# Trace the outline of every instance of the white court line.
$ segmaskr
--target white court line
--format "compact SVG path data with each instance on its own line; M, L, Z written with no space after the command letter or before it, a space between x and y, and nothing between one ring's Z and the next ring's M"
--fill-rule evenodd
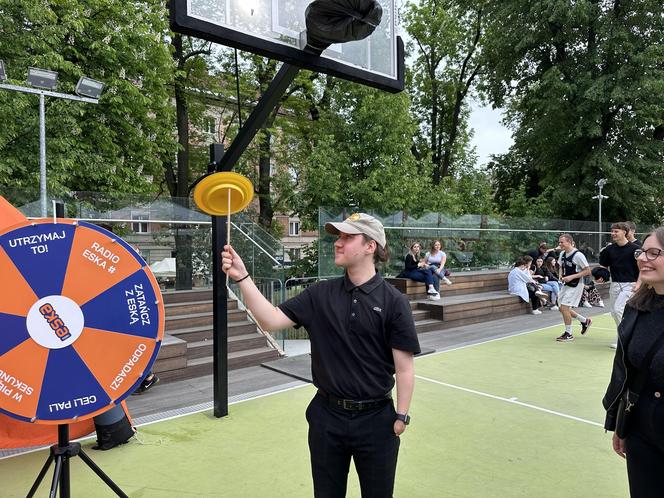
M492 399L498 400L517 405L557 416L603 428L603 424L570 415L519 401L515 398L506 398L463 387L443 382L419 375L415 375L416 378L422 380L447 387L465 392L474 394Z
M617 328L615 327L611 328L596 326L592 325L592 330L600 330L617 332Z

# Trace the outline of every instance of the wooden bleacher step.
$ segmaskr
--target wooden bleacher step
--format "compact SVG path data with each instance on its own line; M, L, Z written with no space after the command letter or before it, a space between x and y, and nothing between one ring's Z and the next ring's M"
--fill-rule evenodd
M164 293L165 313L165 333L161 348L153 369L164 381L185 379L212 373L213 331L213 306L211 289L169 292ZM270 346L265 336L259 332L254 322L249 320L245 311L239 309L237 301L227 300L229 369L233 369L256 365L279 357L278 351Z

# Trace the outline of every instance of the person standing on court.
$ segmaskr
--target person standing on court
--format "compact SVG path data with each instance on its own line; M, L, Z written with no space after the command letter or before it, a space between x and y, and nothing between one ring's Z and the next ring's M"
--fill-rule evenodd
M252 281L241 258L229 244L222 253L222 270L239 284L247 306L264 329L273 331L293 326L306 328L311 341L312 378L317 392L305 412L309 427L308 438L315 497L345 497L350 461L354 461L360 483L362 497L392 497L400 439L410 420L409 411L414 384L414 354L421 352L409 303L406 297L379 275L375 265L388 259L389 255L384 229L380 222L368 214L355 213L342 222L325 224L325 231L339 236L335 243L335 264L345 270L344 276L314 284L295 297L275 307L261 294ZM391 396L396 374L396 411Z
M635 244L640 247L642 246L642 241L637 238L636 236L636 232L637 228L635 223L631 221L627 221L625 222L629 227L630 229L627 235L627 239L631 242Z
M559 342L567 342L575 340L572 331L572 318L577 319L581 324L581 335L585 334L592 321L571 309L578 306L582 297L584 287L582 281L585 276L590 274L591 270L586 258L580 251L575 248L574 241L570 234L565 233L559 236L559 245L562 251L559 257L560 277L563 286L558 295L558 302L560 313L562 314L565 330L563 334L555 339Z
M603 405L606 410L605 429L613 432L612 445L615 452L626 460L630 494L632 498L660 498L664 491L664 439L662 431L664 425L664 227L660 227L644 238L642 248L637 249L634 254L640 271L640 285L625 307L624 318L618 328L618 344L609 385L603 400ZM625 410L629 402L629 413Z
M599 265L608 269L611 276L611 282L609 291L611 303L611 314L617 327L621 323L626 303L632 295L639 276L639 269L633 253L640 247L627 239L630 230L629 224L620 222L612 224L611 229L612 242L600 251ZM616 343L609 346L616 349Z

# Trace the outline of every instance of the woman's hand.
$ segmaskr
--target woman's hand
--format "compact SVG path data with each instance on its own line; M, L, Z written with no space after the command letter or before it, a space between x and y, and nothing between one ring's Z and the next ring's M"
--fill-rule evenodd
M625 441L625 439L623 439L619 438L615 432L614 432L612 440L613 451L623 458L626 458Z

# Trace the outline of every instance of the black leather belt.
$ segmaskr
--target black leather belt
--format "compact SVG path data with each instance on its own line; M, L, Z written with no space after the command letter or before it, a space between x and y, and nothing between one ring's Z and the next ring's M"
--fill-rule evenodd
M334 408L340 408L349 411L364 411L373 409L384 406L391 401L391 396L387 396L379 399L357 400L342 399L327 393L321 389L318 389L318 393L324 398L325 398L330 406Z

